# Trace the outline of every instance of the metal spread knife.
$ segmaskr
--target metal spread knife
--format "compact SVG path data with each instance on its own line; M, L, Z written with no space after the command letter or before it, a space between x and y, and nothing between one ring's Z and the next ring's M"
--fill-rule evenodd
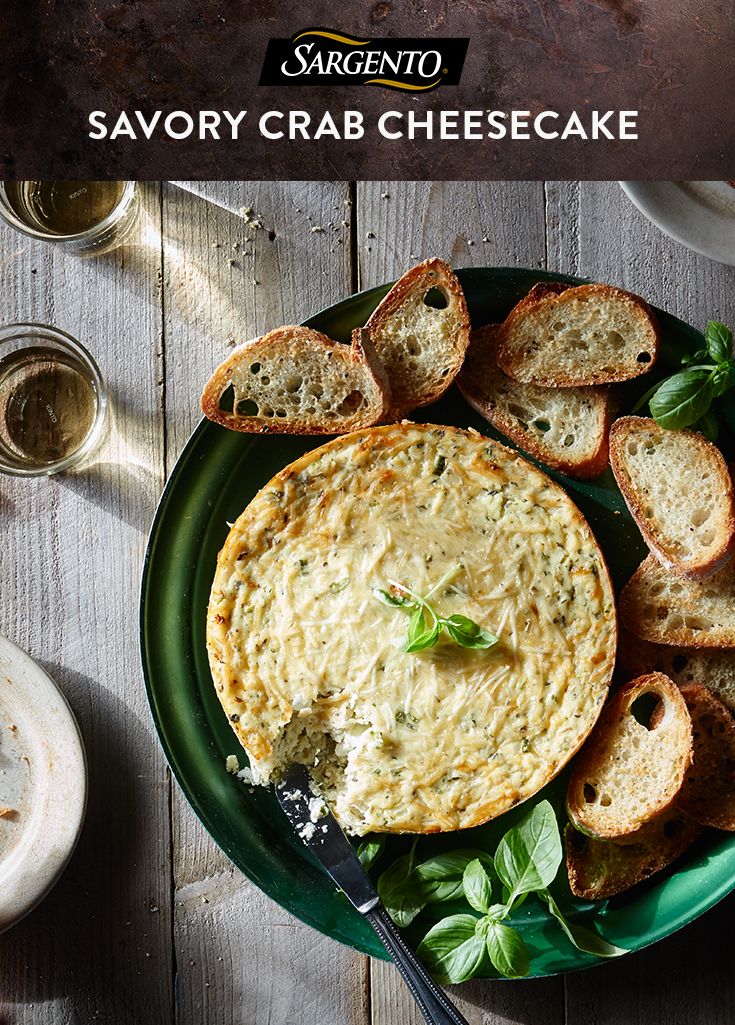
M408 987L428 1025L468 1025L467 1021L433 980L401 935L383 906L374 887L364 871L354 850L327 805L314 793L306 766L292 765L276 787L277 798L297 834L357 910L366 918L378 935Z

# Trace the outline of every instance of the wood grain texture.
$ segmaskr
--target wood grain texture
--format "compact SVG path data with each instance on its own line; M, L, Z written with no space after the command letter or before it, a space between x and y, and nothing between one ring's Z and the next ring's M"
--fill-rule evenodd
M735 322L735 268L719 265L677 244L649 223L625 197L616 182L548 182L547 187L547 216L550 254L554 254L558 269L624 286L701 329L708 319L720 319L727 323ZM566 978L568 1022L572 1025L664 1025L695 1022L717 1025L731 1019L731 1009L735 1001L735 981L729 966L735 958L735 943L730 926L735 900L731 897L715 910L675 936L638 955Z
M350 211L348 186L334 183L219 183L191 183L206 200L169 187L164 194L167 465L169 469L199 417L199 394L210 373L227 352L229 339L241 341L284 323L299 322L318 309L345 297L350 291ZM277 1025L281 1023L365 1025L367 1018L367 959L301 925L245 879L218 850L196 819L177 787L173 796L174 935L177 979L176 1025Z
M546 246L543 184L534 182L418 182L379 181L357 183L357 234L360 286L366 288L397 277L418 260L433 256L443 257L456 267L479 266L508 266L545 267ZM452 996L471 1025L499 1025L502 1021L532 1022L536 1025L559 1025L563 1020L563 983L559 978L522 984L476 981L453 989ZM371 962L371 1004L373 1025L417 1025L422 1019L391 965Z
M357 183L357 218L356 222L359 288L368 288L397 277L418 261L430 257L442 257L456 268L476 266L545 267L545 245L543 184L539 182L414 182L378 181Z
M159 189L155 186L143 189L143 218L129 243L109 256L83 261L5 229L0 230L3 288L2 321L35 320L64 328L90 348L98 360L111 395L114 419L110 438L93 466L53 479L26 480L0 479L0 519L2 531L0 629L38 659L58 682L80 721L89 763L89 805L81 841L64 876L46 901L0 941L0 1020L6 1025L44 1025L171 1021L173 1000L171 943L168 773L152 725L141 680L137 639L137 595L146 534L164 476L158 356L161 326L159 212Z

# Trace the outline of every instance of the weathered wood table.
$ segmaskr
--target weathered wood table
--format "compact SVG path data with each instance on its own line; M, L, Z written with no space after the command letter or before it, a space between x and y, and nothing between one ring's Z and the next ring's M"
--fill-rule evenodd
M115 427L98 463L83 472L46 481L0 479L0 630L29 651L58 680L80 720L89 758L90 798L85 829L72 863L51 895L26 920L0 938L0 1025L413 1025L420 1020L393 969L338 945L291 918L241 876L211 842L171 779L152 725L139 666L137 631L138 586L146 535L164 480L198 418L198 398L202 384L233 338L240 341L281 323L296 322L354 290L392 279L418 259L439 254L455 266L516 265L578 273L628 287L699 327L709 317L735 322L735 269L713 264L673 243L645 221L612 182L386 183L191 183L199 197L169 185L142 185L143 216L134 239L115 253L83 262L3 228L0 232L1 322L40 321L67 329L95 353L111 392ZM472 1025L685 1025L723 1025L735 1016L735 902L732 898L668 941L637 955L569 977L525 982L477 982L455 989L454 997ZM238 212L245 206L254 211L249 225Z

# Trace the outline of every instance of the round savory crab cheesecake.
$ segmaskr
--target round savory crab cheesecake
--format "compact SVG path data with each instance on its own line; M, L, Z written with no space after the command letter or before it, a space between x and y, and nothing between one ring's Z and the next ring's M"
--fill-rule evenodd
M208 611L207 640L212 675L223 707L248 756L255 783L268 784L294 761L305 764L342 825L349 833L446 831L479 825L531 796L560 770L588 735L603 705L614 663L616 624L613 593L604 560L589 526L562 489L516 453L480 435L448 427L403 423L348 434L312 451L281 471L257 494L232 527L218 560ZM464 644L447 628L430 637L434 616L462 624Z

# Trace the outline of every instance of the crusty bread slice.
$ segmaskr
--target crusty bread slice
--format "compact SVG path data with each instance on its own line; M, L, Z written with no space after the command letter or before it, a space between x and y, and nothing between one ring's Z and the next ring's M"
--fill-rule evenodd
M517 310L522 303L527 307L532 304L552 295L558 295L574 286L562 282L550 280L546 280L535 283L527 294L515 308Z
M204 389L201 402L203 412L209 419L231 429L254 433L329 434L348 432L373 425L385 417L390 401L390 387L383 369L367 339L357 337L351 346L343 345L312 329L298 326L284 326L237 347L215 371ZM231 387L233 393L231 410L221 408L222 398Z
M735 650L693 649L657 644L637 638L624 626L619 634L618 651L619 661L631 674L640 675L649 672L661 672L668 676L679 686L698 681L706 686L731 712L735 713Z
M505 373L521 382L556 387L570 387L610 383L634 378L649 371L658 355L658 325L646 303L638 297L609 285L591 284L563 289L559 294L532 294L514 308L501 327L498 345L498 363Z
M601 900L623 892L661 871L680 857L702 832L702 828L675 808L656 819L646 831L645 842L623 845L587 836L568 824L564 833L567 874L573 895L589 900Z
M691 761L692 736L690 719L683 699L676 685L663 674L653 673L638 678L625 685L609 700L588 740L574 764L567 791L567 810L572 823L581 831L601 839L614 839L618 842L633 842L641 836L647 824L671 807L677 796ZM655 717L656 708L662 713ZM655 707L646 709L651 702Z
M577 388L557 389L519 383L506 375L498 366L496 352L499 325L488 325L473 332L464 364L457 380L461 392L471 406L517 445L547 465L573 477L588 478L598 476L608 465L608 432L612 415L612 401L609 388Z
M677 800L678 807L700 825L711 826L728 831L735 831L735 722L730 712L706 687L696 683L689 683L680 688L691 718L693 734L693 760Z
M648 556L622 589L619 602L619 610L624 625L639 638L658 643L690 648L735 648L735 560L731 560L713 575L703 580L688 580L671 575L653 556Z
M391 386L392 404L388 419L398 420L414 409L435 401L446 391L460 370L469 341L470 321L463 290L453 270L441 259L429 259L415 266L398 280L371 315L365 326L377 354L384 366Z
M652 553L672 572L679 576L698 578L709 575L726 562L735 548L735 501L730 473L721 452L700 433L686 430L666 430L650 418L627 416L614 421L610 434L610 459L612 470L630 511Z

